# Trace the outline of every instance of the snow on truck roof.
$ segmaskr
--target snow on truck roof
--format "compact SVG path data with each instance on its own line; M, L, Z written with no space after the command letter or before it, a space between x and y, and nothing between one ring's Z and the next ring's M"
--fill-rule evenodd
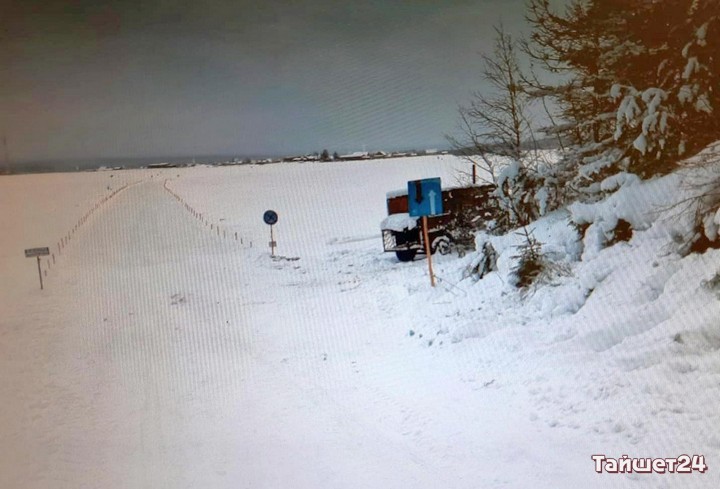
M408 194L407 189L399 189L401 190L396 190L387 192L386 195L387 198L393 198L407 195Z
M388 216L382 221L380 226L382 230L388 230L400 232L417 227L417 217L412 217L407 213L400 213L396 214L392 214Z
M386 198L389 199L408 195L407 187L403 189L394 190L386 192ZM477 184L473 185L460 186L460 185L446 187L442 187L442 191L448 191L457 189L461 188L482 187L486 186L488 184Z

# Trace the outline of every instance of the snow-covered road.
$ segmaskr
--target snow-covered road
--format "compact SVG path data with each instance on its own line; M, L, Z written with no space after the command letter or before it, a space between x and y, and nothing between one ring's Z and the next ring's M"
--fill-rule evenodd
M304 227L314 224L323 241L308 245L300 232L273 261L263 245L266 235L236 225L246 211L227 216L227 236L197 216L219 215L222 188L208 192L208 179L228 184L229 192L250 194L265 186L215 168L168 171L169 184L149 172L132 172L134 182L86 220L47 277L45 291L36 290L31 262L10 254L0 257L9 270L30 271L0 295L0 391L4 393L0 411L0 487L119 488L131 487L310 488L675 487L679 480L594 473L590 455L597 452L620 456L634 446L633 456L653 456L657 447L694 449L684 442L698 436L667 431L672 422L662 405L657 419L641 418L660 396L676 398L683 391L669 388L656 395L621 390L626 377L645 381L642 372L611 371L607 380L599 377L615 361L566 334L574 316L561 316L554 331L514 297L499 294L492 303L465 284L456 283L457 257L438 257L436 266L442 281L437 291L430 291L423 261L399 265L391 255L382 253L371 226L375 215L361 209L370 225L342 221L335 236L336 217L358 211L352 198L330 210L332 215L313 214ZM11 223L4 244L20 248L28 231ZM294 214L303 219L303 195L283 195ZM337 189L338 193L385 192L371 181L357 190ZM465 324L473 327L462 342L447 333L448 325L461 333ZM305 167L304 172L332 172L333 167ZM661 389L660 384L648 377L644 389ZM691 479L697 488L712 479ZM651 438L665 432L667 444ZM240 228L243 244L231 237Z
M48 301L30 299L3 328L3 345L13 354L2 358L4 392L13 393L3 406L2 445L11 447L0 460L3 487L476 487L478 474L484 473L492 480L512 480L514 475L495 470L497 451L527 453L527 433L493 401L476 394L477 415L458 419L450 407L478 390L456 391L454 400L442 398L454 373L432 368L433 359L421 358L418 350L402 348L395 354L383 329L393 328L393 320L366 294L335 293L337 288L357 286L361 277L308 271L297 261L271 261L265 252L250 252L207 232L156 182L147 182L129 189L81 232L62 269L47 279ZM505 420L506 447L489 446L472 436L489 429L498 440L497 423Z

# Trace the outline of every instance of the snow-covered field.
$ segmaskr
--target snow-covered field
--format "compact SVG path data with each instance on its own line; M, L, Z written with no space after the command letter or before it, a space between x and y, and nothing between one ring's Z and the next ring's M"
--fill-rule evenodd
M675 237L686 231L680 221L662 218L652 204L667 204L680 195L681 175L643 184L628 182L615 201L553 213L534 225L535 234L562 270L546 286L522 295L508 282L518 236L488 237L500 254L499 270L478 281L466 272L476 255L435 257L438 286L431 290L424 259L402 264L383 251L378 224L385 216L385 192L405 187L407 180L437 176L450 185L463 164L449 155L392 160L1 177L0 294L0 487L106 488L145 487L271 488L716 487L720 486L720 368L719 289L707 285L720 269L719 251L680 258ZM595 474L593 454L617 458L704 455L709 470L703 474ZM602 228L621 216L640 229L628 243L600 247ZM270 207L279 213L277 260L270 259L262 213ZM23 248L50 246L56 258L43 260L46 290L39 291L36 262L23 256ZM568 222L570 212L593 223L582 242Z

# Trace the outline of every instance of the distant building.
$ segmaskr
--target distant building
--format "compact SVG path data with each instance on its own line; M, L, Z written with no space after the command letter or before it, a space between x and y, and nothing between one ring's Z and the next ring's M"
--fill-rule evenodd
M369 159L370 157L368 153L369 152L364 151L362 152L355 152L348 154L344 155L340 155L340 159L343 160L356 160Z
M298 156L290 156L282 158L283 163L284 162L302 162L309 161L309 158L313 158L311 156L305 155L300 155Z

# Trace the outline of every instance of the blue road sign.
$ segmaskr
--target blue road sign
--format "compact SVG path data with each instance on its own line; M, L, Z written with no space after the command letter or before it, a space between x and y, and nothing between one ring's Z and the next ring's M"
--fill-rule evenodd
M263 218L264 222L269 225L273 225L277 223L278 219L278 216L276 212L272 210L268 210L264 213Z
M443 213L441 182L440 177L413 181L408 181L408 195L409 215L413 217L430 216L438 215Z

